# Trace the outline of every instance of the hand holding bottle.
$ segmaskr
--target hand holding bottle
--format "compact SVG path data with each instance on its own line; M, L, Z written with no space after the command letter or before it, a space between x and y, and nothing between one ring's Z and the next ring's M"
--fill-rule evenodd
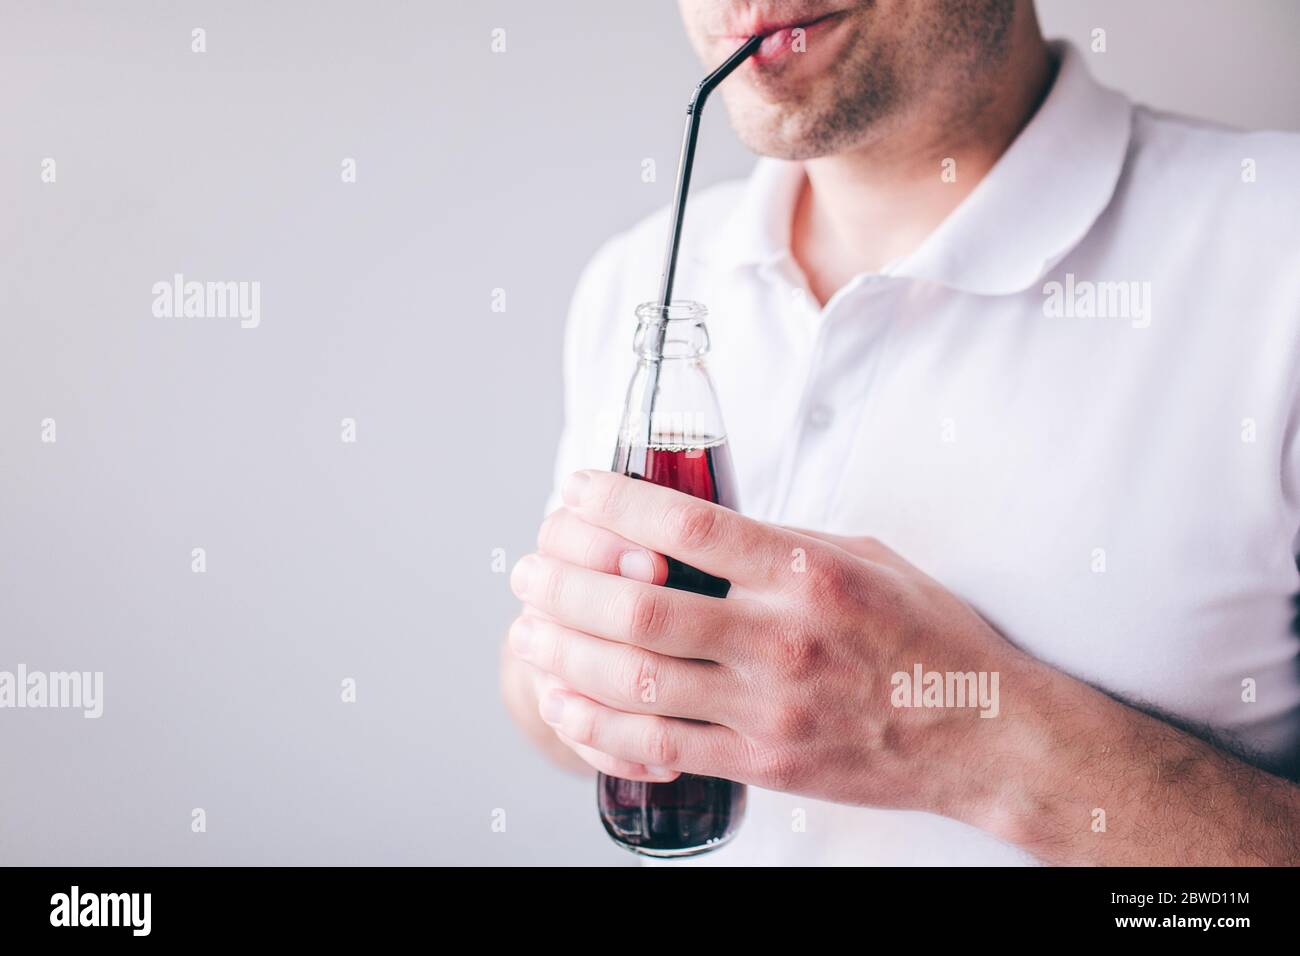
M543 719L591 765L623 775L642 767L644 779L662 780L676 772L716 777L848 803L930 810L977 822L980 814L997 812L1000 760L1026 757L1042 744L1027 717L1038 708L1055 672L1014 648L957 597L875 540L810 534L763 523L670 489L608 473L576 473L564 488L565 507L549 517L540 534L540 552L519 561L511 585L532 612L516 621L510 637L513 652L557 681L539 703ZM920 664L927 671L1000 673L1001 720L983 720L978 709L898 707L893 677ZM657 582L664 554L732 583L726 600L646 583L644 573L616 576L614 570L649 566Z

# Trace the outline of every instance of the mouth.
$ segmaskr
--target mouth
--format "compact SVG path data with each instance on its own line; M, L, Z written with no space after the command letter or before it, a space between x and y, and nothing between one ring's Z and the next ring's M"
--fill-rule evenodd
M739 43L752 36L763 36L762 44L750 59L757 63L771 62L793 51L796 38L805 39L812 34L842 20L849 11L840 10L809 19L786 21L772 21L756 20L750 23L748 29L742 32L733 28L723 37L729 41Z

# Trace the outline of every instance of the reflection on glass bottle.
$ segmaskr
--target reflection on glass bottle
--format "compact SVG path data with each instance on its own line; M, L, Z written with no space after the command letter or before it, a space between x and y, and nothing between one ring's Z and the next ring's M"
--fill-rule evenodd
M733 470L720 410L703 360L709 346L703 305L678 300L665 309L656 303L639 306L635 346L639 359L627 396L612 470L667 487L734 509L738 507ZM598 804L603 825L615 842L640 854L664 857L695 855L722 845L735 833L745 808L746 786L721 779L684 774L668 784L636 782L598 775ZM668 557L669 571L667 586L724 599L731 584ZM659 357L658 389L651 404L647 391L654 386L654 358Z

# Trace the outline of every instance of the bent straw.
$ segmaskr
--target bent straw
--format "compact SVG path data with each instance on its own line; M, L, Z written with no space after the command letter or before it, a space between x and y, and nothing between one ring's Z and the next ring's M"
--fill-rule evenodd
M699 83L687 107L687 117L677 176L675 198L659 293L660 320L656 335L656 347L652 352L649 386L646 390L642 410L645 417L645 444L647 453L652 440L651 422L658 385L661 359L666 339L669 313L679 246L701 115L708 96L718 85L758 49L764 37L757 35L751 37L723 63Z

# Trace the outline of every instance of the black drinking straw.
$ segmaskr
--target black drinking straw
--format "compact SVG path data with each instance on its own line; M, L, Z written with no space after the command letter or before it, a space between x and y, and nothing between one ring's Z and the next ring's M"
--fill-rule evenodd
M647 452L652 439L651 422L658 385L660 362L665 344L677 258L701 115L709 94L728 76L758 49L764 37L756 35L751 37L723 63L699 83L687 107L687 119L677 174L675 198L659 293L660 319L656 334L656 348L652 351L650 377L643 404Z

